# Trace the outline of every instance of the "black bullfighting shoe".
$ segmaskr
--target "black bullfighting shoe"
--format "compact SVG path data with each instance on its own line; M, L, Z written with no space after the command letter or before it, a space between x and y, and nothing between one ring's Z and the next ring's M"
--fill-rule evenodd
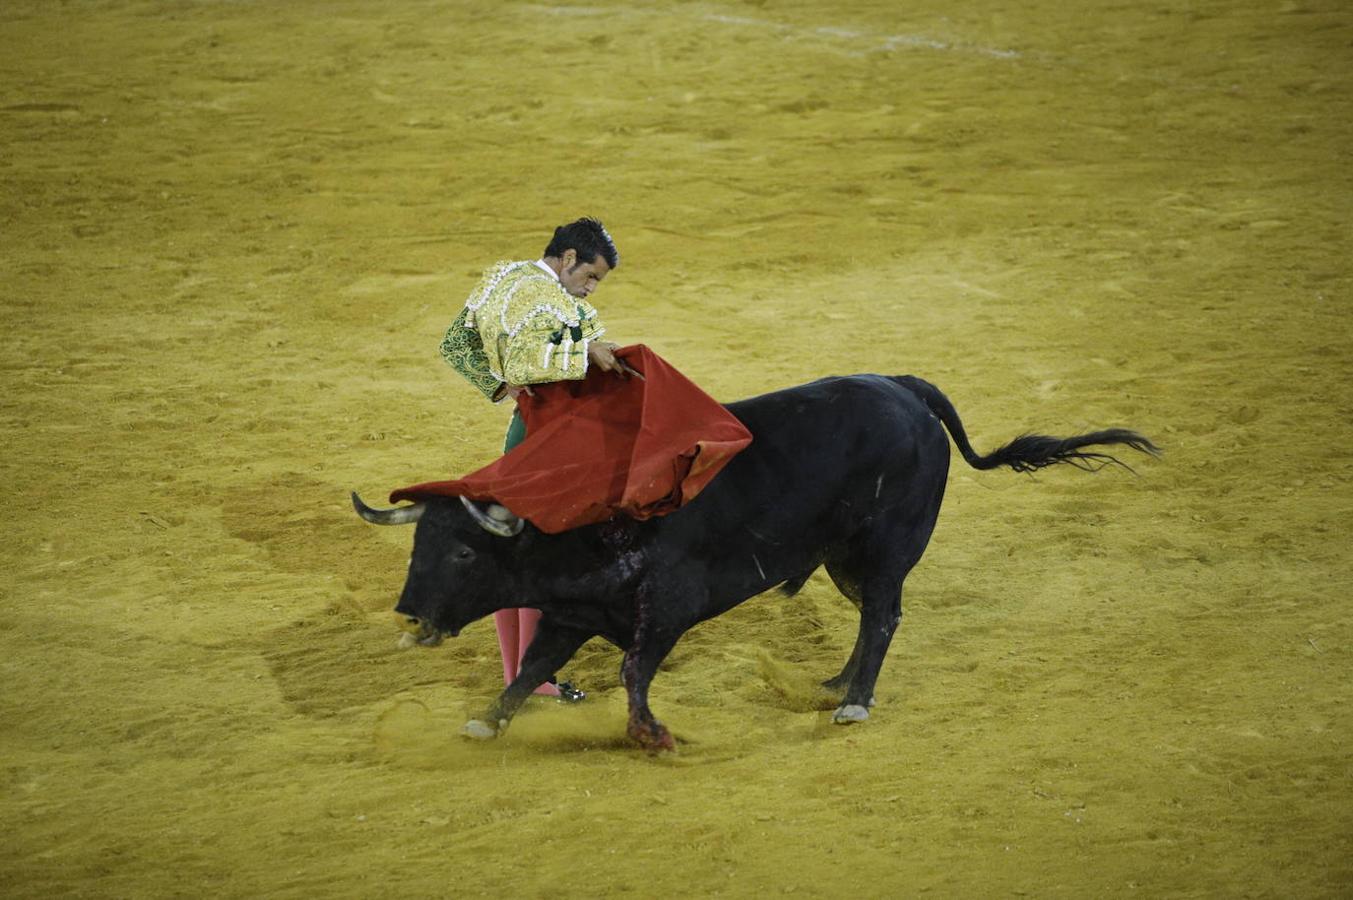
M586 698L586 693L569 682L560 682L556 685L560 693L558 700L562 703L576 703L580 702Z

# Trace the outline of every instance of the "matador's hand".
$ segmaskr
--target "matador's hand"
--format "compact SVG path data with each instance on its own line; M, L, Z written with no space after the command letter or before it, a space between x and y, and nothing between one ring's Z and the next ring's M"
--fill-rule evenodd
M588 355L590 364L608 372L623 372L622 365L615 356L614 352L619 346L611 342L597 341L588 345Z
M534 393L530 385L520 385L506 384L504 388L505 396L514 401L524 392L527 396L534 396Z

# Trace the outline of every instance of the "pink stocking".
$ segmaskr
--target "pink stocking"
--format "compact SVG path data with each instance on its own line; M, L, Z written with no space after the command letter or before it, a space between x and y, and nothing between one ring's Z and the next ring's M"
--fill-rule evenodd
M542 615L541 610L522 608L518 610L519 648L518 663L524 655L534 637L537 624ZM540 695L559 697L559 690L555 685L545 682L535 689L534 693Z
M509 684L516 678L520 657L520 650L518 609L503 609L494 613L494 618L502 661L505 684Z

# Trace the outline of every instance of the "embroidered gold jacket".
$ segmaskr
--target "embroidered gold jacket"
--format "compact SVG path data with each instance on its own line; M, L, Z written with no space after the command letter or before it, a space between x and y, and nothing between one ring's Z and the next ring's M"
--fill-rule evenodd
M594 307L568 293L554 277L530 261L497 263L486 271L458 317L449 327L439 349L444 360L491 400L501 400L505 383L531 384L584 378L588 364L587 345L605 333Z

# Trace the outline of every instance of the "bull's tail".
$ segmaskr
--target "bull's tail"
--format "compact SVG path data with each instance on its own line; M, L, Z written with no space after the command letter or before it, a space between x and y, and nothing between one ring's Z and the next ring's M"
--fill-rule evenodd
M1107 465L1118 465L1131 470L1127 465L1108 453L1083 451L1079 448L1095 445L1122 445L1153 456L1160 456L1160 449L1140 433L1125 429L1108 429L1066 438L1032 434L1025 434L985 456L978 455L972 448L957 412L946 396L932 384L912 376L898 376L892 380L916 394L946 427L964 459L974 468L984 471L1006 465L1018 472L1030 472L1055 464L1066 463L1088 471L1096 471Z

